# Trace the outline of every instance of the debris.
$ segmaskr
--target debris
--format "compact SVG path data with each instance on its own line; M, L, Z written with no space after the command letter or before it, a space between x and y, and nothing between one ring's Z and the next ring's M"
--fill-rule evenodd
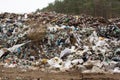
M34 70L42 69L40 70L45 71L47 71L45 69L57 70L62 71L68 71L72 69L77 69L82 72L104 73L105 72L110 71L119 73L120 53L120 29L119 24L120 24L119 20L110 20L111 24L107 24L104 18L98 19L100 18L95 18L91 16L83 15L74 16L68 15L52 12L37 12L39 13L19 14L20 15L10 13L6 14L5 13L1 14L0 15L7 15L4 17L0 17L0 59L1 65L2 65L7 68L21 68L25 73L27 69ZM13 15L13 18L9 17Z

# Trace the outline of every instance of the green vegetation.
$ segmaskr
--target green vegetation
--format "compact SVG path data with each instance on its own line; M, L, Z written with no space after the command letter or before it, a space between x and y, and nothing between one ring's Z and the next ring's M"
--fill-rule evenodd
M86 14L96 16L101 16L105 18L118 17L120 16L120 0L55 0L55 1L54 3L50 3L47 7L43 8L42 11L54 11L59 13L72 14L78 15L79 14Z

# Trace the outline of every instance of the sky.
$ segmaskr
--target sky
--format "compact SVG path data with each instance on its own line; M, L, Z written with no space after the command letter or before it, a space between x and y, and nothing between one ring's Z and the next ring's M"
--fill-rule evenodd
M37 8L41 9L45 7L50 3L56 1L54 0L0 0L0 13L6 12L15 13L29 13L35 11L37 10L35 9L39 9Z

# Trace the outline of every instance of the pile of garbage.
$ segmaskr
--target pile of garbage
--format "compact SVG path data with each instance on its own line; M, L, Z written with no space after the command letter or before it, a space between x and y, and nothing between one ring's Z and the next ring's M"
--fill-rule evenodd
M32 69L34 70L39 69L45 69L61 71L65 71L74 70L76 69L84 73L88 72L89 73L93 72L102 73L106 72L117 73L115 72L120 73L120 18L118 18L106 20L103 18L99 17L95 18L91 16L85 15L69 15L52 12L38 12L34 13L24 14L20 14L6 13L0 14L0 65L2 65L7 68L11 68Z

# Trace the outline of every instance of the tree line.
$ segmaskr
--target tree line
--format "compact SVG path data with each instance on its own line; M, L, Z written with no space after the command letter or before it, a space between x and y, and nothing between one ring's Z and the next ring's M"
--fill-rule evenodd
M58 13L73 14L75 15L84 14L95 16L101 16L105 18L119 17L120 15L120 0L55 0L55 1L54 3L50 3L47 7L44 8L40 11L54 11Z

